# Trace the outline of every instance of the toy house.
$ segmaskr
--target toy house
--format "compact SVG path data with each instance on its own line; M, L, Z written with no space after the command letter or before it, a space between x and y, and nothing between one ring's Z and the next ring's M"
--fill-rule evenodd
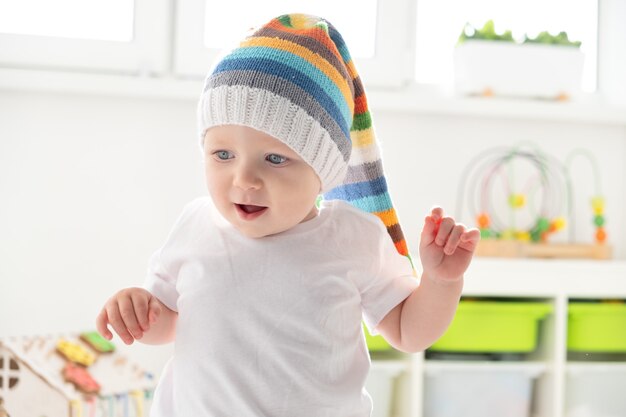
M86 332L79 334L68 334L0 339L0 416L21 417L139 417L147 416L156 381L154 376L135 363L124 353L115 348L113 344L99 336L96 332Z

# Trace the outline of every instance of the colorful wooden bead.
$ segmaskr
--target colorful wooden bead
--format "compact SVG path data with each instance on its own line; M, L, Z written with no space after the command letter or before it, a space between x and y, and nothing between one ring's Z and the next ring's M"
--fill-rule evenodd
M490 225L490 219L489 215L485 213L481 213L477 218L477 224L480 229L485 229L489 227Z
M534 229L530 231L530 237L532 242L538 242L542 239L541 238L542 233L538 230L536 229Z
M526 199L525 195L521 194L511 194L509 197L509 204L512 208L517 209L524 207L526 203Z
M558 217L554 219L552 223L554 225L555 231L560 231L564 229L566 225L566 221L564 217Z
M605 206L605 202L603 197L599 196L596 196L592 198L591 203L593 209L596 210L603 210Z
M548 230L550 226L550 222L547 218L543 217L540 217L537 221L536 228L539 232L543 232Z
M606 241L606 233L604 229L605 228L600 227L598 228L597 228L595 236L596 240L598 243L602 243Z
M515 238L516 234L515 230L509 229L505 230L501 233L501 239L509 240L513 240Z

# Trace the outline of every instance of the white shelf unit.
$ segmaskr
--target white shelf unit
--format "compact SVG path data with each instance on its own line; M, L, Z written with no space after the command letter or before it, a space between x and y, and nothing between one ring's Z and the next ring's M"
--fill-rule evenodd
M531 417L569 417L566 407L567 374L591 371L609 376L626 375L626 355L618 355L602 362L580 359L568 361L567 342L568 303L572 300L621 299L626 301L626 261L552 260L519 260L487 258L476 258L466 274L463 297L511 298L543 301L552 304L553 310L539 327L538 348L534 353L520 356L520 360L504 360L500 361L427 359L423 353L411 355L400 355L393 360L404 363L406 368L396 385L395 402L391 417L432 417L424 414L424 385L428 383L426 375L435 371L527 371L537 373L533 389ZM373 355L373 368L385 360ZM622 394L616 389L615 394L621 402Z

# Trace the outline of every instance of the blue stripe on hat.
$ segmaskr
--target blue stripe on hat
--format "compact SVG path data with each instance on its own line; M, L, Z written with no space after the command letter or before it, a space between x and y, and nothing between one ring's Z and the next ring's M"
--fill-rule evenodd
M351 56L344 40L340 33L331 25L329 25L329 34L331 38L335 44L343 60L346 64L352 60Z
M289 66L296 71L300 71L322 87L328 96L332 98L341 111L347 124L350 124L351 116L349 107L344 96L338 86L323 72L319 68L300 56L284 50L263 46L247 46L233 51L226 59L233 57L247 59L261 57L265 59L271 59Z
M345 199L351 201L371 196L383 194L387 191L387 184L384 177L380 177L369 181L367 181L349 184L345 184L337 187L325 194L325 198L332 199Z
M389 210L393 208L392 202L388 192L378 195L374 196L370 196L358 199L349 201L349 203L358 208L364 211L372 213L380 212ZM326 199L326 194L324 196Z

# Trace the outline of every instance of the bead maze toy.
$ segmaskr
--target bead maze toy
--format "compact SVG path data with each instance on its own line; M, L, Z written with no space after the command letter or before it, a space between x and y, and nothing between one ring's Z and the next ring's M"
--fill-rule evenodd
M607 243L607 234L605 230L605 200L601 192L598 166L592 154L584 150L575 150L569 154L564 164L533 145L523 144L512 148L490 148L473 158L463 172L458 190L457 215L462 214L461 206L467 202L470 214L481 231L481 241L475 253L479 256L561 258L582 258L607 259L611 257L612 248ZM591 207L595 232L592 243L577 243L574 234L575 215L573 209L574 196L571 175L571 162L578 157L583 157L590 163L594 179L594 194L591 199ZM550 243L551 236L567 229L570 224L568 243ZM520 172L527 175L519 177ZM469 198L465 199L466 190Z

